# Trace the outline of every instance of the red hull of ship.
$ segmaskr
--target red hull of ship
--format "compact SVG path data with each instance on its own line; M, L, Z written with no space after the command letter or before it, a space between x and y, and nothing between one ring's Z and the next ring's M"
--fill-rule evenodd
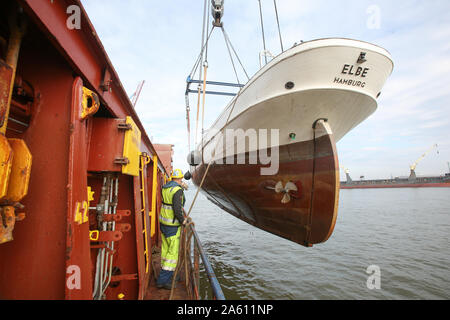
M168 174L137 115L85 12L81 10L81 30L71 30L66 26L68 6L75 5L82 9L80 1L9 0L0 2L0 40L8 41L10 36L7 17L13 16L11 6L16 3L21 6L28 22L28 27L20 46L15 85L5 138L21 139L26 143L33 157L28 192L20 202L18 213L25 213L23 221L16 221L12 234L13 240L0 245L0 299L73 299L77 300L92 299L97 255L107 241L115 244L114 250L107 251L113 256L111 284L105 292L105 299L143 299L152 273L151 249L159 245L159 227L157 218L161 201L157 187L162 185ZM119 189L117 209L119 216L104 215L119 220L114 239L107 231L103 235L110 240L97 241L89 233L98 229L96 209L89 209L99 204L103 178L108 175L118 177ZM132 130L125 125L125 118L130 118L141 132L139 149L132 154L140 159L149 156L148 161L140 165L138 176L122 173L122 164L116 162L123 154L125 131ZM81 98L83 87L91 90L100 99L98 112L83 117ZM0 66L8 48L0 42ZM7 72L0 72L0 84L9 78ZM94 191L93 199L88 199L88 186ZM4 199L0 199L0 212L3 216ZM0 223L0 234L6 231ZM0 107L0 116L7 116Z

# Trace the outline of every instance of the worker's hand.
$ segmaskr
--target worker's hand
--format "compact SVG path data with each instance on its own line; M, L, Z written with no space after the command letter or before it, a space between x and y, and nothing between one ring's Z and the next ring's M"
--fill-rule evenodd
M182 226L185 226L187 222L187 219L185 218L182 224L184 225Z

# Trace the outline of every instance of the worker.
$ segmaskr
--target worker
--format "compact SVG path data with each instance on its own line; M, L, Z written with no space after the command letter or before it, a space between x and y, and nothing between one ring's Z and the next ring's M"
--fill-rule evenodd
M184 190L182 186L182 180L184 176L180 169L175 169L172 174L172 180L162 187L162 200L163 202L159 217L162 242L161 251L161 270L156 283L158 288L171 289L173 275L177 264L179 253L181 225L186 223L182 209L185 203Z

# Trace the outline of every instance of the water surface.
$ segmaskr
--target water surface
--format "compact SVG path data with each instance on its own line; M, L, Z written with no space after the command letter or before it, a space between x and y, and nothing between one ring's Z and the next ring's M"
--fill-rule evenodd
M211 203L200 193L191 214L204 247L227 299L239 300L276 299L450 299L450 210L448 204L450 197L450 188L404 188L398 189L363 189L341 190L338 217L334 233L326 243L307 248L253 227L225 212ZM381 289L370 289L366 286L369 276L367 268L372 265L378 266L381 273L380 280ZM186 193L187 199L186 210L188 209L197 189L192 186ZM211 297L203 285L202 296ZM202 273L202 285L207 277Z

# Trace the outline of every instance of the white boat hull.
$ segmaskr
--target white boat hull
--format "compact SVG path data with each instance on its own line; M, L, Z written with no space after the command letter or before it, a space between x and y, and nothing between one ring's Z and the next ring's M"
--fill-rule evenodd
M281 54L260 70L231 101L213 125L206 133L198 147L199 151L204 147L204 160L207 164L213 154L215 160L223 158L234 153L236 142L227 141L224 149L211 153L215 146L212 142L217 134L228 129L241 129L245 131L249 129L279 129L279 146L313 139L312 125L318 118L327 118L337 143L344 135L372 114L377 109L377 98L393 68L392 60L388 52L381 48L364 42L346 39L322 39L301 44ZM361 53L365 53L365 62L357 63ZM245 151L256 151L251 146L247 146ZM287 83L291 83L295 86L291 89L286 88ZM290 133L295 133L295 141L290 138Z

